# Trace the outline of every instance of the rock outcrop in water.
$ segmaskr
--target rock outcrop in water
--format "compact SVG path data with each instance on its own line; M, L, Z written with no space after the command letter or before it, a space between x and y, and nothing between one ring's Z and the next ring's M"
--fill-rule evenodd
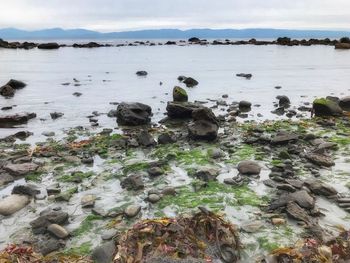
M51 50L55 49L59 49L60 47L61 46L57 43L51 42L53 43L46 43L40 44L38 45L38 49Z
M36 118L36 114L34 113L17 113L19 114L10 115L6 115L0 116L0 127L12 127L18 125L27 123L30 119Z
M15 94L16 90L24 88L27 85L23 82L18 80L12 79L8 82L8 83L1 87L0 88L0 95L4 96L5 97L13 97Z
M116 114L117 118L117 123L121 125L125 125L134 126L149 124L151 120L152 112L152 111L151 107L145 104L139 103L122 103L118 105Z

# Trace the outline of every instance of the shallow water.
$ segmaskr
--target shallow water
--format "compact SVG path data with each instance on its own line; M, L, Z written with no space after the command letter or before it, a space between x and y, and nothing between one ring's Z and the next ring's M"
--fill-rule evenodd
M58 134L61 129L81 125L90 125L86 117L94 111L105 113L117 106L109 105L110 102L137 101L151 105L154 113L153 121L163 119L167 100L171 100L171 93L173 86L178 85L177 77L181 75L192 76L200 82L199 86L188 90L190 100L220 99L223 94L229 94L227 102L247 100L262 107L254 107L249 118L262 119L277 118L269 112L274 109L273 104L277 95L289 95L293 106L298 106L305 102L312 102L314 96L324 96L333 93L338 96L348 93L350 77L347 73L350 69L350 52L336 50L332 47L325 46L297 47L274 46L158 46L116 47L89 49L62 48L58 50L47 51L35 49L31 50L16 50L0 49L0 83L5 83L11 78L24 80L29 86L17 92L13 99L0 98L0 107L18 105L13 109L3 114L27 111L36 112L38 117L23 128L33 131L35 134L32 140L41 140L40 136L43 131L54 131ZM99 119L100 126L112 128L116 126L115 120L101 115ZM56 111L65 113L63 118L53 121L49 114ZM253 73L251 80L236 77L235 74L240 72ZM146 77L137 77L134 72L145 69L150 74ZM0 129L0 137L14 133L14 129ZM74 92L84 93L81 97L72 96ZM263 118L256 117L257 113L263 113ZM70 86L60 85L70 81ZM274 89L275 86L282 86L281 90ZM78 79L79 83L74 83L73 78Z

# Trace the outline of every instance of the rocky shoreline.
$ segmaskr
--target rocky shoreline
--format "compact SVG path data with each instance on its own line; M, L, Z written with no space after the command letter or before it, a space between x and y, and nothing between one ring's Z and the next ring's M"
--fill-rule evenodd
M138 222L149 223L146 219L154 219L153 223L169 226L174 218L198 212L198 208L216 224L216 220L229 229L234 225L240 242L228 243L227 239L216 237L216 247L220 253L195 254L182 251L184 255L190 255L197 262L216 259L224 262L266 262L294 262L278 249L291 246L302 238L321 246L334 261L339 256L341 260L349 260L349 254L341 255L332 246L342 232L336 227L341 224L348 229L350 206L348 167L348 157L350 126L348 114L350 107L350 97L339 98L330 96L316 99L307 105L294 106L287 96L279 95L275 104L275 114L298 118L260 122L252 121L236 122L251 110L252 104L248 101L241 101L228 104L226 94L210 108L205 103L196 101L187 92L198 85L198 81L191 77L179 76L178 81L186 87L177 86L172 90L173 100L167 103L166 117L157 123L152 121L153 107L142 103L120 102L107 114L119 124L117 129L104 129L97 134L92 128L98 123L98 112L89 117L91 127L73 127L65 132L64 138L56 140L54 131L48 131L46 140L33 146L24 142L31 135L31 131L23 131L1 139L0 186L4 197L0 201L1 238L5 242L0 244L3 248L8 244L26 245L42 256L76 256L79 262L137 262L139 255L128 261L119 256L121 251L137 251L125 245L127 230L138 228ZM0 116L0 127L10 127L25 123L36 117L35 112ZM5 97L12 97L18 86L25 87L25 82L11 80L0 89ZM146 246L141 249L141 261L154 260L153 250L147 250ZM237 77L249 79L255 77L248 73L238 73ZM60 118L65 113L51 112L51 119ZM219 107L227 112L220 115L213 113ZM147 71L138 71L137 76L147 76ZM151 233L147 224L142 233ZM188 222L180 217L182 227ZM217 218L221 214L229 223ZM171 259L158 262L179 262ZM179 225L169 231L178 231ZM14 251L13 247L2 252Z
M285 37L281 37L276 40L271 41L263 40L258 40L254 38L247 40L232 40L228 39L222 40L215 40L209 41L205 39L200 39L196 37L192 37L187 40L170 40L163 42L158 42L147 40L127 41L117 44L107 44L94 42L82 43L75 43L70 45L66 44L59 44L55 42L42 43L28 42L10 42L0 39L0 48L15 49L23 49L28 50L36 48L43 50L52 50L65 47L82 48L118 47L131 46L160 46L164 45L171 46L175 45L177 46L200 45L206 46L209 45L254 45L258 46L267 45L296 46L311 46L318 45L333 46L337 49L350 49L350 40L348 37L344 37L338 40L332 40L328 38L322 39L302 39L302 40Z

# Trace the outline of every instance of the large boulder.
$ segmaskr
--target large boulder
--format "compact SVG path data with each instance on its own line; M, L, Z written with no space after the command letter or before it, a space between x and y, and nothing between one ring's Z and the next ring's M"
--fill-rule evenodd
M342 110L349 112L350 112L350 96L345 97L341 98L339 102L339 106L340 106Z
M150 123L152 114L152 110L150 106L140 103L122 103L118 105L117 112L117 123L121 125L135 126L140 125L144 125Z
M0 201L0 215L7 216L11 215L25 207L30 201L30 198L26 195L20 195L14 194L7 197L6 197Z
M5 97L13 97L15 94L15 90L9 85L5 85L1 87L0 88L0 95L4 96Z
M187 93L183 88L176 86L175 86L173 90L173 101L178 102L186 102L188 101L188 97Z
M192 117L192 113L194 109L197 109L202 107L201 105L189 102L168 102L167 106L166 108L168 117L173 118L190 118Z
M259 175L261 170L261 167L257 162L253 161L247 160L246 161L242 161L238 164L237 168L240 174L247 175Z
M46 43L40 44L38 45L38 49L45 49L47 50L58 49L60 48L59 44L53 42L51 43Z
M219 122L217 118L213 112L212 111L212 110L206 107L202 107L193 110L191 115L194 121L203 120L208 121L217 125L218 125Z
M17 114L11 115L0 116L0 127L11 127L16 125L23 124L27 123L30 119L36 118L36 114L34 113L21 113Z
M342 115L342 110L338 104L337 102L328 98L318 98L320 99L315 99L313 103L313 110L316 116L337 116Z
M203 140L212 141L216 139L217 137L218 132L218 128L219 128L217 124L204 120L200 120L190 123L188 126L189 137L192 139L197 140Z

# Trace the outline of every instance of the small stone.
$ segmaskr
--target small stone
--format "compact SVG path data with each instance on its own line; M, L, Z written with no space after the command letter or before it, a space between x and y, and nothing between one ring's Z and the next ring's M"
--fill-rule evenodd
M162 175L164 173L163 169L162 169L159 167L152 167L147 171L149 175L149 176L154 177L156 177Z
M51 137L55 136L55 132L51 131L52 132L49 131L45 131L47 132L43 132L42 135L47 137Z
M272 218L271 221L273 225L282 225L286 224L286 220L282 218Z
M263 227L263 223L260 221L253 221L255 222L250 222L241 226L242 230L243 230L248 233L253 233L257 232Z
M113 239L113 238L116 234L116 230L112 229L111 230L107 230L102 232L101 236L102 240L109 240Z
M82 208L92 208L94 206L96 198L96 196L92 195L87 195L83 196L81 200L81 204Z
M52 224L48 226L47 231L52 234L58 238L63 239L67 238L69 235L68 231L64 228L61 226L57 224Z
M139 213L141 210L141 206L137 205L129 205L124 211L125 215L130 218L134 217L139 214Z
M237 168L240 174L247 175L259 175L261 170L261 166L256 162L255 161L251 161L247 160L249 161L243 161L238 164Z
M156 203L161 199L159 195L155 194L150 194L147 198L148 201L152 203Z

